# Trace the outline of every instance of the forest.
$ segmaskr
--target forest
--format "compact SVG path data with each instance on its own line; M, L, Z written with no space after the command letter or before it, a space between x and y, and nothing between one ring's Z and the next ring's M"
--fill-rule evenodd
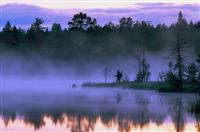
M100 26L95 18L92 18L85 13L80 12L80 13L74 15L72 19L68 22L66 21L67 28L63 29L59 23L54 23L51 28L51 29L43 26L44 22L41 18L36 18L28 30L24 30L13 25L8 21L0 33L0 46L1 53L12 52L17 52L17 54L28 55L32 54L36 54L53 59L61 60L80 59L95 59L132 56L136 56L138 49L144 49L148 52L156 53L157 52L162 52L169 48L169 46L176 38L178 28L181 28L181 35L189 47L194 49L194 55L198 55L200 52L200 21L193 23L192 21L188 22L186 20L180 11L178 15L177 22L172 24L168 26L164 24L152 25L150 21L137 21L130 17L122 17L117 24L110 22L103 26Z
M102 26L99 25L96 19L89 16L85 13L81 12L74 15L70 21L66 22L67 28L63 29L59 23L54 23L51 28L52 29L43 26L44 22L42 18L36 18L27 31L19 27L14 26L8 21L0 33L0 53L3 54L16 53L14 55L30 57L34 54L53 61L72 61L85 60L89 61L100 60L111 60L118 57L123 58L131 56L135 58L138 62L139 68L135 81L140 82L147 82L151 74L149 70L150 66L146 57L150 53L156 53L169 52L169 56L172 60L169 64L169 70L167 72L160 72L159 75L160 81L168 81L179 89L182 89L184 81L197 85L200 79L199 65L200 51L200 21L195 22L188 22L184 17L181 11L177 14L177 22L170 25L160 24L156 25L152 25L150 21L137 21L130 17L122 17L117 24L110 22ZM185 59L188 55L192 56L194 60L186 61Z

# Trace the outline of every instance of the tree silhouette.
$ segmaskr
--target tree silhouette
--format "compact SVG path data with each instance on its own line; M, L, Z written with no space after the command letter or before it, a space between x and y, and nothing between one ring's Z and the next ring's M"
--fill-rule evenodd
M61 26L60 24L56 23L55 22L52 26L52 30L50 30L54 33L60 33L62 31Z
M40 18L36 18L35 22L34 22L28 30L27 32L27 36L30 41L28 42L33 43L35 44L33 45L37 45L42 42L43 38L44 40L45 30L47 28L43 27L42 28L42 24L45 22Z
M181 91L183 86L183 77L185 65L184 66L185 52L187 51L187 47L185 39L183 37L182 33L183 29L187 24L187 23L183 17L182 13L180 12L179 11L178 20L176 24L176 36L175 41L172 41L171 48L171 56L173 56L174 57L176 61L174 66L174 70L178 72L177 75L178 73L177 77L178 75L178 81L176 87L177 85L177 90Z
M7 21L5 27L3 28L3 32L6 33L8 33L12 31L13 29L9 21Z
M134 25L134 22L131 17L125 18L127 17L124 17L120 19L119 22L119 27L121 30L125 30L132 29Z
M23 31L19 29L15 28L17 27L15 26L12 27L12 26L9 21L8 21L3 29L3 36L5 44L9 47L13 47L13 48L17 46L22 41L22 37L21 37L23 33Z
M92 17L87 16L87 14L85 13L80 12L80 13L74 15L71 21L68 22L69 28L71 30L84 30L95 29L97 27L97 23L96 19L90 18Z
M186 20L183 16L182 12L180 11L178 15L178 19L176 25L179 27L186 26L187 25L187 21Z
M200 30L200 22L199 21L195 23L194 26L196 28Z
M194 64L196 63L192 63L188 65L186 69L186 73L187 81L190 83L195 84L197 81L198 67Z
M116 25L114 23L110 22L109 22L103 26L103 29L105 32L109 32L114 30L117 29Z
M198 79L198 85L200 90L200 54L196 60L199 64L199 68ZM199 90L199 94L200 96L200 92Z
M148 82L149 78L151 74L149 70L150 66L146 61L145 53L144 52L144 48L142 51L142 56L137 56L136 58L138 61L139 66L138 73L136 75L136 80L134 81L139 82Z
M3 29L3 34L4 42L7 44L11 43L12 39L12 37L13 27L11 25L9 21L8 20L4 28Z
M196 60L200 65L200 54Z

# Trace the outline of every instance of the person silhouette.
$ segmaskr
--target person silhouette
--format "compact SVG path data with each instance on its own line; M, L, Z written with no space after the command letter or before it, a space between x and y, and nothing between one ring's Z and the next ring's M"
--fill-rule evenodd
M122 80L123 74L119 71L121 70L117 70L117 74L115 75L116 79L116 82L120 82L121 78Z
M75 88L76 88L76 84L73 84L72 87Z

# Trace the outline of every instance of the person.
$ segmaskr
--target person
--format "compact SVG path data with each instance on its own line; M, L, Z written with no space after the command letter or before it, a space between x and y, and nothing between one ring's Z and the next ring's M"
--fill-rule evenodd
M76 88L76 84L73 84L72 87L75 88Z
M122 80L123 74L119 71L121 70L117 70L117 74L115 75L116 79L116 82L120 82L121 78Z

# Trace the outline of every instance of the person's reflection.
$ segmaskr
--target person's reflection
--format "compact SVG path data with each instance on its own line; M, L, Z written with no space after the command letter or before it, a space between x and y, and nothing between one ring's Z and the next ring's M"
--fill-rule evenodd
M122 100L122 95L119 93L117 93L116 96L116 103L119 104Z

